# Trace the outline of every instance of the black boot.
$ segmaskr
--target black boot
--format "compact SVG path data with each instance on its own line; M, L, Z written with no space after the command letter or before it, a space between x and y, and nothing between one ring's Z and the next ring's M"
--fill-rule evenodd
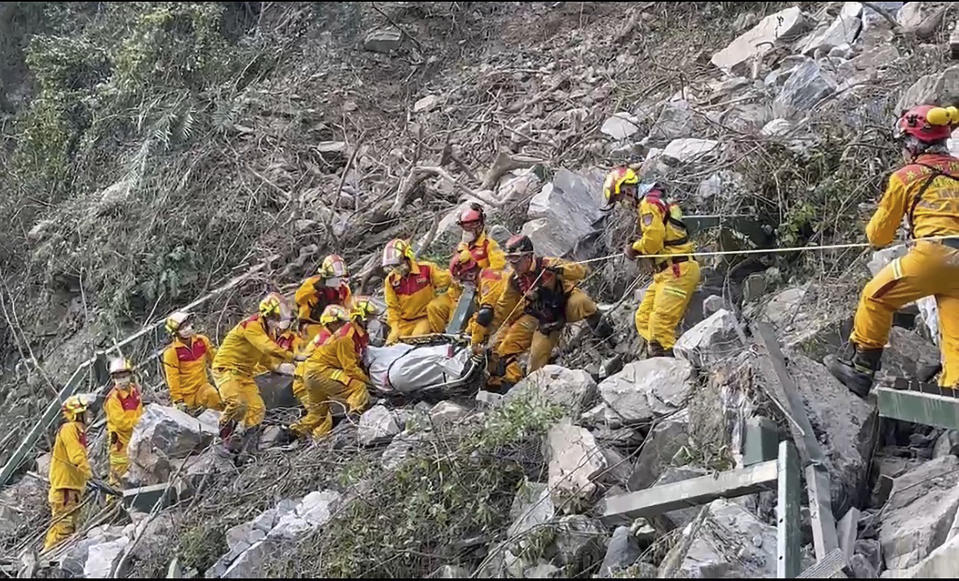
M611 336L614 331L613 327L607 322L600 312L597 311L591 315L586 320L593 334L600 339L605 339Z
M871 349L865 350L854 345L855 353L850 361L845 361L836 356L830 355L826 356L823 361L830 373L839 380L851 391L864 400L868 395L874 382L875 372L879 370L883 349Z
M655 341L651 341L648 345L648 358L659 357L674 357L672 348L668 349L669 350L663 348L662 345Z

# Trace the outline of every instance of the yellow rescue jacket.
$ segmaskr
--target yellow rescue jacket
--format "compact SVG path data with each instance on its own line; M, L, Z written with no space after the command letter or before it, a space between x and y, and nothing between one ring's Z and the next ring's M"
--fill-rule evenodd
M266 328L266 324L257 313L238 324L228 333L213 359L213 368L217 370L232 371L245 376L252 377L257 364L266 357L271 357L280 362L291 362L295 351L286 348L276 340L271 337Z
M56 495L56 491L65 489L83 491L92 475L87 453L87 444L85 426L81 422L71 421L63 424L58 431L52 452L52 457L48 473L50 488L48 496L49 502L56 502L61 498Z
M409 321L419 319L427 316L427 306L435 297L448 289L452 281L449 271L441 268L431 262L421 261L411 261L411 271L405 276L401 277L396 273L389 274L384 281L384 295L387 308L387 323L395 330L401 320Z
M505 324L510 324L523 314L529 314L535 317L541 322L551 322L565 316L565 300L581 280L585 278L588 271L586 266L557 258L539 257L531 271L522 275L511 272L494 309L493 329ZM530 300L527 292L537 288L537 300ZM522 298L524 303L522 307L517 306Z
M633 250L644 255L671 254L687 254L695 251L695 246L690 240L685 226L682 222L682 213L678 205L669 203L664 199L660 190L654 188L644 195L640 202L637 213L638 227L641 233L641 238L632 244ZM654 260L658 265L669 259L661 258Z
M198 334L186 340L176 337L163 353L163 367L172 403L183 401L188 397L195 394L205 385L209 384L207 373L207 367L211 365L214 359L216 351L208 337Z
M509 274L501 270L495 270L491 268L482 270L477 280L478 286L477 305L477 311L485 306L494 309L507 284ZM476 314L474 314L468 327L473 345L483 342L489 333L495 332L496 327L483 327L475 323ZM454 305L458 304L463 291L463 287L454 282L448 291Z
M320 316L327 305L334 304L347 307L351 301L351 292L349 287L345 282L336 288L323 287L324 279L321 275L316 275L305 280L297 290L293 298L298 307L298 319L314 323L319 323Z
M124 450L130 439L137 423L143 412L142 401L139 386L132 384L129 390L121 390L115 387L108 394L104 406L107 423L107 430L110 438L109 443L111 449L118 451Z
M276 340L276 343L285 350L288 351L291 358L301 351L304 345L304 340L302 336L292 329L284 331ZM274 369L280 364L291 360L278 358L270 354L266 354L257 363L254 368L254 375L268 372Z
M908 164L891 175L879 205L866 228L867 239L874 246L886 246L892 242L903 217L907 218L913 238L959 235L959 180L948 177L959 178L959 159L946 154L921 154L912 164Z
M498 271L505 269L507 265L506 261L505 254L497 242L488 236L484 230L473 243L460 242L456 249L456 254L460 253L464 249L469 251L473 259L483 269L491 268Z
M318 344L303 365L304 376L319 373L345 385L351 380L361 382L365 384L370 381L362 366L363 354L368 345L369 337L363 328L352 323L346 323L333 334L326 337Z

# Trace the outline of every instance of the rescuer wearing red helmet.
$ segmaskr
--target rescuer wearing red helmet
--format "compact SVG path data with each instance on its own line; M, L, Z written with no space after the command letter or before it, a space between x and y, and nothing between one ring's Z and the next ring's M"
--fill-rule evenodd
M672 348L676 341L676 329L684 315L700 279L700 266L689 254L695 251L695 245L690 241L680 208L667 200L661 186L657 183L640 184L637 174L629 167L618 167L609 172L604 183L604 195L610 206L623 200L636 210L641 238L625 246L625 255L631 259L641 259L654 270L653 282L647 290L635 316L635 325L640 336L645 340L649 357L672 356ZM643 255L666 255L677 254L674 258L643 259Z
M866 397L872 386L888 336L894 312L905 305L926 296L936 296L940 315L942 367L939 383L941 387L956 389L959 385L959 160L948 153L947 142L953 128L959 125L959 109L922 105L906 110L896 122L894 136L901 146L906 165L892 174L878 208L866 228L867 239L876 248L892 243L902 219L906 218L911 237L916 241L906 255L891 262L866 285L861 295L850 340L854 353L848 362L831 355L824 360L831 373L860 397ZM923 240L931 237L948 237L940 240Z

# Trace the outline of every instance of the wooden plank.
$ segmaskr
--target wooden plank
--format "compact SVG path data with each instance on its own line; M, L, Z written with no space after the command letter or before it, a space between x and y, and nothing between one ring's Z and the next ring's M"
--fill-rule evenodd
M681 508L706 504L718 498L733 498L769 489L778 479L778 460L773 460L742 469L724 472L653 487L648 489L608 498L601 518L608 524L615 524L626 518L650 517Z
M843 552L844 557L847 561L852 558L854 551L854 547L858 531L858 522L860 515L860 511L856 508L852 506L846 513L837 525L837 532L839 547Z
M830 483L828 474L823 466L818 464L810 464L805 468L806 484L809 503L810 518L816 556L821 561L833 551L839 548L838 538L834 517L832 512L830 494Z
M801 573L798 578L849 578L850 572L847 567L847 562L841 549L837 548L832 551L823 559Z
M950 429L959 429L959 399L945 395L940 395L911 391L899 390L882 387L874 390L878 399L880 416L900 420Z
M801 572L801 555L802 533L800 525L801 481L798 455L793 444L787 440L779 444L777 515L777 578L796 578Z

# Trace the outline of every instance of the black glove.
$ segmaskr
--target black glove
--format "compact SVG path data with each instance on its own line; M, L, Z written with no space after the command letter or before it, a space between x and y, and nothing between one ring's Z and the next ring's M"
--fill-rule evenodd
M476 314L476 323L483 327L488 327L492 323L494 316L494 312L493 308L487 305L485 305L480 308Z

